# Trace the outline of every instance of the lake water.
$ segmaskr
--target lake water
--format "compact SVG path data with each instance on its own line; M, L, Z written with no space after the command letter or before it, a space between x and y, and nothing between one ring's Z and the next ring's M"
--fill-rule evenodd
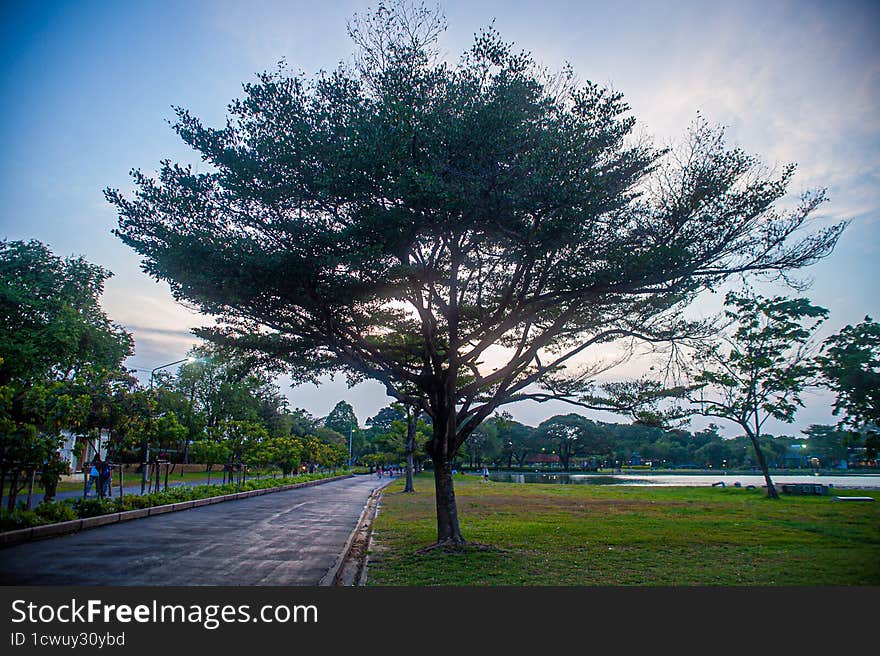
M738 482L743 487L751 485L758 487L765 485L763 475L739 474L660 474L650 473L628 474L603 474L492 472L489 477L491 481L518 483L572 484L665 486L710 486L719 482L724 482L726 486L733 486ZM880 490L880 475L791 475L775 474L771 472L771 477L775 485L786 483L809 483L822 484L842 489L863 489Z

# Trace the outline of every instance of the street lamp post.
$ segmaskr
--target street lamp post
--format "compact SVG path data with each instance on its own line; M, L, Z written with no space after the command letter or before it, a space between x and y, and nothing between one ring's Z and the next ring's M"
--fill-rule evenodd
M150 390L152 393L154 386L154 376L159 370L185 362L192 362L196 359L191 356L153 368L150 373ZM145 454L145 461L142 473L141 490L141 494L144 494L147 478L147 470L149 466L150 448L149 437L146 437Z
M352 443L353 429L353 425L350 425L349 451L348 465L350 471L352 467Z

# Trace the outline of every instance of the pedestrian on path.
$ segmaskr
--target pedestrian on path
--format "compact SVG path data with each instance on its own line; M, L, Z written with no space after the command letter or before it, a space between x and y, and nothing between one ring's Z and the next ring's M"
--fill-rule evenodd
M112 470L109 462L105 460L100 464L100 489L99 496L101 497L112 496L111 490Z
M97 495L99 490L98 481L100 474L99 470L97 466L97 459L92 462L91 468L88 471L86 485L85 496L88 497L94 482L96 485L96 493Z

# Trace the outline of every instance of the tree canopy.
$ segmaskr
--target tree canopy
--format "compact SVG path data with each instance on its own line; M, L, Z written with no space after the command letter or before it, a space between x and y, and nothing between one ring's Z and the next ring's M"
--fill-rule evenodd
M824 377L837 395L833 413L843 416L844 425L857 430L867 423L873 424L875 432L880 428L880 326L867 316L864 321L855 325L848 325L824 342L824 352L817 359Z
M449 463L465 440L500 406L526 399L572 398L592 372L566 370L566 365L589 348L622 338L666 342L695 330L680 312L700 291L716 287L733 274L757 272L779 275L829 254L844 226L805 231L810 215L825 200L823 191L805 193L796 207L783 211L776 204L786 193L796 167L787 164L774 176L753 156L725 145L723 133L698 118L679 149L661 149L634 133L635 120L621 94L590 82L579 82L570 68L553 75L487 28L453 66L436 58L436 39L444 24L435 14L394 5L360 17L349 26L358 50L353 63L310 78L279 68L244 86L244 96L231 104L226 125L212 129L181 107L173 129L210 165L205 172L165 160L156 176L134 170L135 193L105 192L119 214L118 236L141 255L146 272L169 283L175 296L219 318L219 326L201 334L285 367L298 383L341 372L353 383L370 377L384 384L389 396L427 411L434 430L426 449L434 461L438 495L438 542L461 542ZM486 363L499 352L504 360L495 366Z
M43 243L36 241L1 241L0 246L0 373L0 385L72 378L90 367L110 370L119 369L123 360L133 353L133 338L129 333L111 321L100 306L104 283L112 274L107 270L80 257L60 258Z

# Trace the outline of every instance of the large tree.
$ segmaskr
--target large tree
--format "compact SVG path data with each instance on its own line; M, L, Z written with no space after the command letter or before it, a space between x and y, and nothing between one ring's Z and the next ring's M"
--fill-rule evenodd
M621 94L575 78L571 69L551 75L488 28L454 66L438 60L436 38L444 23L437 15L416 7L397 5L361 17L349 26L358 50L354 62L312 79L280 69L244 86L244 97L232 103L226 126L211 129L183 108L177 111L176 131L209 165L201 172L165 160L157 176L134 171L135 195L108 188L106 196L119 212L118 236L141 255L146 272L169 283L175 296L220 319L202 335L284 364L298 383L341 371L353 383L370 377L383 383L390 397L425 410L433 422L426 449L434 463L438 544L462 543L452 479L452 459L479 424L501 406L525 399L572 398L571 378L581 382L588 372L564 369L589 348L619 339L670 340L690 330L679 313L700 291L717 286L733 274L786 272L829 254L843 226L808 233L804 224L825 196L811 192L792 210L775 209L795 173L792 165L773 176L742 150L725 148L721 132L697 121L680 151L666 152L633 135L635 123Z

